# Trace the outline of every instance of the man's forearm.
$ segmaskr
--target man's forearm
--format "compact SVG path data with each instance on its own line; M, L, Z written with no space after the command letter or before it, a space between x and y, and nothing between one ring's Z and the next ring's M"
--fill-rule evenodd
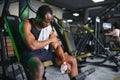
M65 60L65 55L63 50L61 46L59 45L58 45L55 50L56 55L62 60L63 63Z

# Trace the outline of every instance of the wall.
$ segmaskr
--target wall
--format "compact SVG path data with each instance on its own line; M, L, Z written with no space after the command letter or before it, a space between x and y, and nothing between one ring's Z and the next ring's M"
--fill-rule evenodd
M18 11L19 7L19 3L17 2L10 4L10 9L9 7L10 14L13 14L18 16L19 9ZM52 8L54 15L55 15L59 18L62 19L64 17L62 16L63 12L62 9L59 8L51 5L47 4L48 5ZM43 3L39 1L34 0L30 0L33 8L35 8L37 10L39 6L44 5L42 4L46 4L47 3ZM33 13L30 9L29 18L35 17L36 15L37 14Z
M18 15L18 13L19 9L18 11L19 7L18 8L19 4L18 2L14 2L16 3L11 3L9 9L10 14L15 15L19 16Z
M4 3L3 1L0 1L0 17L2 14Z

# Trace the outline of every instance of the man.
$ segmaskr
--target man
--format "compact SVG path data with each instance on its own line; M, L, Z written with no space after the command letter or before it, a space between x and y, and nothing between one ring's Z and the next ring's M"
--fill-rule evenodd
M49 60L53 60L56 64L60 66L61 65L64 63L66 63L68 67L66 71L66 73L68 73L70 77L71 78L76 77L74 76L78 75L77 62L74 56L65 55L61 46L60 45L56 36L52 30L50 23L53 17L52 15L52 11L50 7L46 5L43 5L38 9L37 14L35 18L27 19L29 20L24 20L23 25L24 42L25 43L27 47L21 56L22 58L22 62L28 65L33 72L32 80L42 80L42 79L44 72L44 67L42 63L44 61ZM55 52L55 54L48 52L49 44L52 46Z
M112 36L112 40L115 41L120 42L120 35L119 37L120 33L120 30L117 23L115 22L112 26L112 31L108 32L110 33L105 33L105 35L109 35Z
M112 31L111 31L107 33L105 33L105 35L110 37L111 38L107 40L107 44L108 42L110 44L110 48L118 46L116 47L119 47L120 37L120 30L117 23L115 22L112 26ZM114 46L114 44L115 44L115 45Z

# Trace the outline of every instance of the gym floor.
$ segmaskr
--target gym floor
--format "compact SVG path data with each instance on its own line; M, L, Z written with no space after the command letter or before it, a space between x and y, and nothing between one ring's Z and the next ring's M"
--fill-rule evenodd
M103 67L92 65L87 65L86 67L82 67L81 70L83 72L91 68L95 68L95 72L92 73L85 78L85 80L120 80L120 72L113 71L113 69L107 67ZM60 70L56 67L50 66L46 68L46 71L45 76L47 76L47 80L70 80L67 74L66 75L62 75L59 71ZM16 80L23 80L22 77L19 71L18 70L18 64L13 64L13 66L16 71L15 72L16 76ZM12 65L8 67L8 73L9 71L8 76L12 77ZM114 64L108 61L109 62L107 62L104 64L114 65ZM2 71L1 66L0 68L0 74ZM24 80L27 80L25 76L25 73L24 76L25 79ZM23 72L24 74L24 69ZM2 80L1 78L0 80Z

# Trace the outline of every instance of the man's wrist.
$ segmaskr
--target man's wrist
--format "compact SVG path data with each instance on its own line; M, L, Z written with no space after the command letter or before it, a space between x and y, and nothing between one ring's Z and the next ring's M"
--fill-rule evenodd
M67 61L65 60L63 60L63 64L66 65Z
M50 38L48 39L49 41L50 44L52 42Z

